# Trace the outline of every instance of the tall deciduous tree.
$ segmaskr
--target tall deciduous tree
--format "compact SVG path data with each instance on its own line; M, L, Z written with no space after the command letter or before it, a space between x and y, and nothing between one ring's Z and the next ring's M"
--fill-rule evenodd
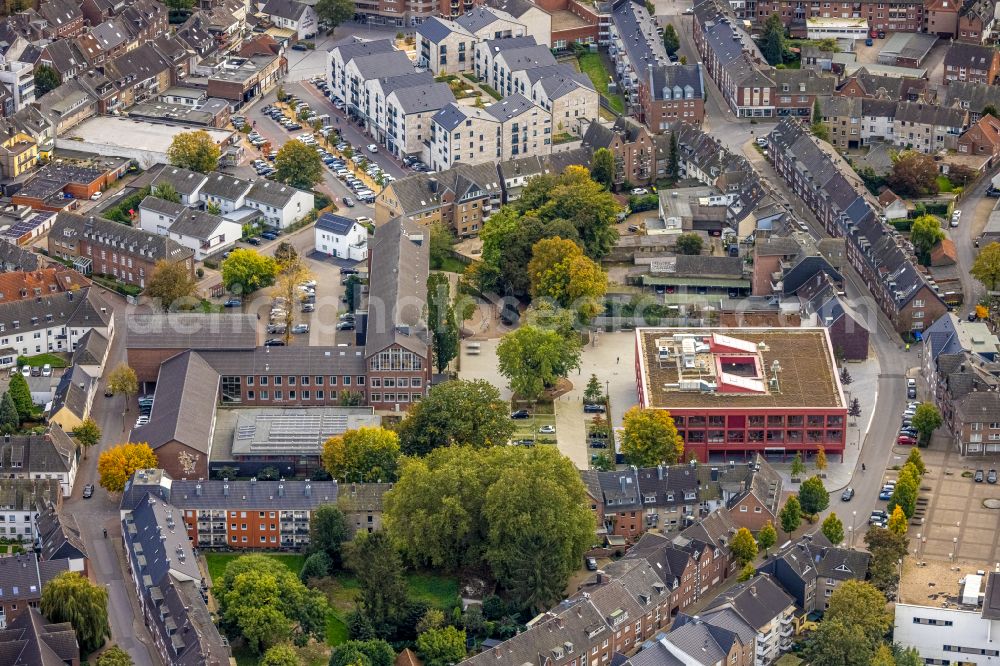
M942 425L943 421L942 417L937 407L933 403L925 402L917 406L911 421L912 425L918 432L919 437L918 442L921 446L927 446L934 431Z
M464 659L466 655L466 635L464 630L459 630L452 626L448 626L443 628L431 629L420 634L417 639L417 650L426 666L448 666L456 664Z
M264 654L258 666L302 666L303 662L298 656L293 646L286 644L281 644L269 648Z
M520 397L531 400L537 399L543 391L568 375L569 371L579 367L581 346L578 338L565 338L553 331L542 330L531 326L523 326L501 338L497 351L499 372L509 381L510 388Z
M48 92L60 86L62 82L60 74L53 68L47 65L41 64L35 67L34 72L35 95L37 99L43 96Z
M88 417L74 430L72 434L83 448L85 459L88 449L100 443L102 432L98 425L92 418Z
M387 531L380 530L372 533L359 533L352 544L348 561L358 580L359 594L357 598L357 613L382 637L392 636L394 629L403 618L408 601L408 591L402 575L402 564L400 556Z
M913 197L937 194L939 188L937 182L938 169L933 157L913 150L908 150L897 155L894 161L892 170L886 180L887 185L898 195L905 197Z
M509 416L508 403L501 399L499 389L484 380L451 380L434 386L423 400L413 406L398 429L402 451L407 455L422 456L439 447L455 444L481 448L490 446L505 445L510 438L514 428Z
M138 392L138 383L137 376L134 370L126 364L122 363L112 370L108 377L108 387L113 393L125 395L125 412L129 411L130 406L129 404L131 396Z
M604 396L604 390L596 374L591 374L584 392L584 401L591 404L600 402Z
M396 654L390 643L380 639L364 640L349 640L335 647L329 662L329 666L382 666L394 666Z
M343 511L335 505L331 504L320 505L313 513L310 522L310 539L307 552L312 554L322 552L329 556L333 569L342 567L344 543L348 541L351 535L351 531Z
M427 282L427 323L431 333L435 367L439 373L445 372L450 362L458 355L460 333L454 310L451 304L451 291L449 279L442 273L435 272L429 275Z
M796 452L791 463L791 477L794 478L800 477L805 471L805 469L800 452Z
M323 466L335 479L347 482L394 482L397 477L400 453L399 438L396 433L379 426L358 428L328 439L324 445L322 455Z
M117 645L113 645L98 656L96 662L96 666L133 666L133 661L131 657L127 652Z
M299 302L300 293L300 287L311 278L312 274L302 259L292 247L291 252L286 248L281 256L280 260L276 254L275 261L278 270L273 291L274 294L283 298L287 304L284 317L284 338L287 345L291 337L296 309L294 305Z
M832 594L823 620L839 621L848 626L858 626L863 628L869 641L873 646L880 643L892 625L892 617L887 610L885 597L870 584L859 580L849 580L839 584Z
M673 25L668 23L664 29L663 40L664 47L668 55L673 55L680 49L680 40L677 32Z
M696 233L684 233L677 236L675 243L675 250L678 254L687 255L700 255L703 247L703 239Z
M186 306L191 304L192 298L195 293L197 282L188 266L183 262L172 262L162 258L156 263L147 283L146 295L159 301L159 305L164 311L168 311L179 306Z
M759 547L767 554L768 549L774 546L777 540L777 533L775 528L771 521L768 521L760 531L757 538Z
M173 203L181 203L181 197L172 184L168 182L164 182L153 187L150 193L151 196Z
M271 257L262 255L253 250L243 248L239 248L231 251L230 256L222 262L221 268L224 287L230 292L236 294L251 294L274 283L279 271L276 261Z
M167 152L168 159L172 165L202 173L207 173L217 168L220 155L220 149L211 136L204 130L193 131L180 133L175 136Z
M8 390L16 408L20 420L23 421L31 418L33 411L33 404L30 389L25 378L19 373L15 373L11 378Z
M552 299L563 308L571 308L587 320L597 314L602 308L600 300L606 292L608 284L607 276L599 265L584 255L582 249L574 242L557 236L539 241L533 247L531 260L528 265L532 296Z
M822 472L827 468L827 458L825 452L825 448L822 446L818 446L816 452L815 463L816 469Z
M779 515L779 519L782 531L790 535L800 526L802 517L802 509L796 496L789 496Z
M158 467L158 462L155 454L147 443L123 443L105 450L100 454L97 467L101 486L110 492L123 492L126 483L137 470L154 468Z
M741 567L749 563L756 557L758 550L758 545L751 532L746 527L741 527L732 538L729 545L731 553Z
M844 541L844 527L842 522L833 511L823 522L821 526L821 531L833 545L838 545Z
M82 653L86 654L100 647L111 634L107 611L108 592L104 587L90 582L90 580L76 572L67 571L60 574L43 586L39 609L52 623L67 622L71 624L75 632Z
M668 160L668 175L672 178L678 178L680 174L679 171L679 153L677 136L677 132L671 132L670 137Z
M887 529L896 534L905 535L908 530L908 522L901 506L896 504L887 523Z
M829 505L829 494L825 488L821 479L817 476L812 476L801 484L798 496L799 502L803 511L807 514L816 514L826 509Z
M275 175L276 179L293 187L301 189L311 189L314 185L322 180L324 166L318 153L312 148L297 140L292 140L285 143L279 150L274 162L277 171Z
M319 19L330 26L331 30L351 19L355 12L355 4L350 0L318 0L315 7L316 13Z
M683 459L684 443L678 434L673 419L667 411L659 409L644 409L637 406L631 408L625 413L623 421L622 452L627 464L643 467L655 466L662 463L673 464Z
M911 448L910 452L904 464L912 464L914 468L920 476L925 475L927 470L919 449L915 448Z
M598 148L594 153L591 166L591 176L593 180L600 184L606 189L610 190L613 186L615 169L614 162L614 157L611 151L606 148Z
M930 253L935 244L946 237L939 221L936 217L929 215L923 215L913 221L910 233L910 238L918 257L923 265L928 265L930 261Z
M980 250L976 258L972 263L972 267L969 271L973 277L983 283L983 286L992 291L996 291L998 282L1000 284L1000 243L991 243Z

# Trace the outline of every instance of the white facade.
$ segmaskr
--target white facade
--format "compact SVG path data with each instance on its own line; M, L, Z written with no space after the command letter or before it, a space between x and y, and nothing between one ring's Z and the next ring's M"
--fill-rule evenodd
M884 141L888 143L894 143L894 118L887 116L863 116L861 120L861 133L860 135L862 144L866 144L875 141Z
M206 182L198 192L198 198L202 203L218 205L221 214L230 213L244 206L246 193L250 190L252 183L238 179L232 176L216 173L211 173ZM227 189L231 194L219 194L212 184L216 180L226 183Z
M984 619L979 610L922 606L897 602L895 606L895 618L894 641L905 648L914 648L924 660L937 660L929 663L974 664L978 666L995 665L1000 657L1000 621Z
M210 255L223 251L233 246L242 236L242 226L238 223L222 219L215 228L207 231L203 239L202 234L196 236L175 232L172 228L166 235L177 243L194 251L194 257L196 261L202 261Z
M306 5L298 19L291 18L287 18L272 14L269 17L276 27L294 31L296 40L305 39L316 34L317 30L317 15L312 6Z
M0 80L11 93L14 100L14 109L17 111L35 101L34 69L32 64L16 61L9 61L0 65Z
M315 207L315 199L312 193L288 187L270 181L268 186L281 187L287 187L294 192L282 203L278 204L270 202L263 198L256 198L255 189L251 189L245 198L245 206L260 211L267 219L269 224L280 229L284 229L300 220Z
M329 256L357 261L366 260L368 255L367 239L368 233L364 226L356 222L344 235L322 228L318 225L314 227L315 235L315 250Z

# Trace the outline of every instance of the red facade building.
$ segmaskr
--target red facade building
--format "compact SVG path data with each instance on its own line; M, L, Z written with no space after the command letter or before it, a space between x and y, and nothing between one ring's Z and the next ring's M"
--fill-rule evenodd
M847 409L828 332L821 328L670 329L662 328L637 328L635 366L640 407L669 410L687 451L695 454L700 461L746 459L758 453L783 459L800 451L805 458L822 446L827 454L843 454L846 441Z

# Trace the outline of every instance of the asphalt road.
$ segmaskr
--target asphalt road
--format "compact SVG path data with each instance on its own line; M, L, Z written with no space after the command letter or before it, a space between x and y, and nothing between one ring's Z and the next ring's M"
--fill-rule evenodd
M76 519L89 555L91 576L97 583L105 585L109 594L108 608L113 642L128 652L136 666L159 666L161 662L155 649L150 649L152 640L139 613L131 580L124 567L122 542L119 519L119 497L111 495L97 485L96 463L100 452L109 447L125 441L138 411L134 403L123 421L124 397L103 398L103 380L92 410L92 416L103 432L101 443L80 462L72 497L64 499L62 511ZM111 369L125 361L125 304L123 298L106 291L101 296L114 306L116 331L109 353L106 368ZM82 499L83 487L92 482L96 488L92 499ZM105 528L108 536L104 537Z

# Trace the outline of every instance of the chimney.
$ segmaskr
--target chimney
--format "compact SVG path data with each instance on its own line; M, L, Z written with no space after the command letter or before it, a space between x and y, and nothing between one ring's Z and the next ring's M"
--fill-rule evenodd
M653 64L649 62L648 67L648 79L649 91L650 99L656 99L654 91L653 73L654 69Z
M196 496L201 496L202 494L202 484L198 483L195 488L195 492Z
M663 480L663 465L658 463L657 468L658 480Z
M621 492L625 491L626 482L626 478L622 475L619 480L620 480L620 484Z
M431 193L438 193L438 182L436 178L430 178L428 181L428 187Z
M279 484L278 489L278 496L280 497L284 497L284 486L283 484Z
M603 571L599 569L596 573L596 584L600 586L603 582Z
M308 484L305 485L304 493L306 497L310 497L311 495L311 484L306 483Z
M223 488L224 497L225 496L229 497L229 488L230 488L228 483L224 483Z

